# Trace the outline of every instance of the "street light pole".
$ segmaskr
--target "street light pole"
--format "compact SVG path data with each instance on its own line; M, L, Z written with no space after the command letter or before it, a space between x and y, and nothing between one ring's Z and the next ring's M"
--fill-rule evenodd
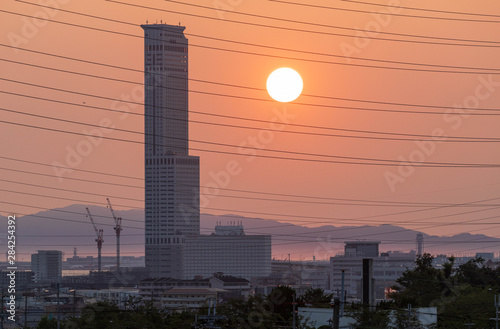
M293 295L293 329L296 329L296 293L294 290Z
M496 310L495 319L496 323L495 328L498 329L499 329L498 323L499 319L498 317L499 309L499 301L500 297L499 295L495 295L495 306Z
M335 297L334 298L334 309L333 328L335 329L339 329L340 319L340 300L338 296L337 296Z

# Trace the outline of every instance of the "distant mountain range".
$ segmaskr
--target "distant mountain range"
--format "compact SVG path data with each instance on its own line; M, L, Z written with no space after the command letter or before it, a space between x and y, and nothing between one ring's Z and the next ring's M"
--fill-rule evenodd
M380 251L408 251L416 248L416 237L418 231L392 225L366 226L343 226L337 227L330 225L313 228L270 220L232 215L217 216L208 214L201 214L201 234L211 234L219 221L223 225L236 225L241 223L245 228L246 234L273 234L273 256L282 259L287 258L290 253L292 259L324 259L343 251L344 240L367 240L382 241ZM41 212L17 218L17 252L24 261L30 260L30 254L40 250L54 249L63 251L66 257L72 257L73 248L77 248L78 255L96 255L95 233L90 220L86 217L85 205L73 205ZM440 253L460 255L465 254L469 255L479 251L494 252L500 248L500 239L486 236L465 233L448 237L424 234L424 250L436 254ZM144 255L144 210L118 211L123 220L122 243L122 255ZM100 227L104 229L103 256L115 256L114 222L108 209L104 207L90 206L90 211ZM0 216L0 250L6 250L6 217Z

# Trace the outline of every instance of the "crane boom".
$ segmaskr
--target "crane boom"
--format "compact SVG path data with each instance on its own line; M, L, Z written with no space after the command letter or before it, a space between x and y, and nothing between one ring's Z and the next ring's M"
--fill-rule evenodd
M108 205L114 219L116 225L118 225L118 218L120 217L117 217L114 211L110 202L109 198L106 198Z
M99 231L91 214L87 206L86 209L89 219L90 217L91 223L92 223L97 236L99 237Z
M87 206L86 209L89 218L93 226L96 233L96 237L95 241L97 242L98 254L98 272L101 272L101 252L103 240L103 229L99 229L96 224Z

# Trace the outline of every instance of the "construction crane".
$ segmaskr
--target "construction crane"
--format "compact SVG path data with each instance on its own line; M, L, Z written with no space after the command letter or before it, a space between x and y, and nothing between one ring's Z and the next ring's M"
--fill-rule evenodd
M116 246L117 254L116 258L117 264L116 262L116 267L117 273L120 269L120 233L122 230L121 224L122 218L117 216L116 215L114 211L110 202L109 198L106 198L107 201L111 212L115 222L115 226L114 228L116 236Z
M87 212L95 230L97 236L95 240L97 242L98 254L98 271L100 274L101 270L101 252L103 240L103 229L98 229L92 216L87 206L86 208Z

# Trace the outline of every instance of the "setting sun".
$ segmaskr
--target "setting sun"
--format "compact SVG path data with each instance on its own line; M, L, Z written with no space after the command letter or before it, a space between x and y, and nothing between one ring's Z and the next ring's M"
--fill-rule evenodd
M290 68L279 68L271 73L267 80L267 89L270 96L275 100L281 102L290 102L294 100L299 97L302 91L303 87L303 82L301 76L294 70Z

